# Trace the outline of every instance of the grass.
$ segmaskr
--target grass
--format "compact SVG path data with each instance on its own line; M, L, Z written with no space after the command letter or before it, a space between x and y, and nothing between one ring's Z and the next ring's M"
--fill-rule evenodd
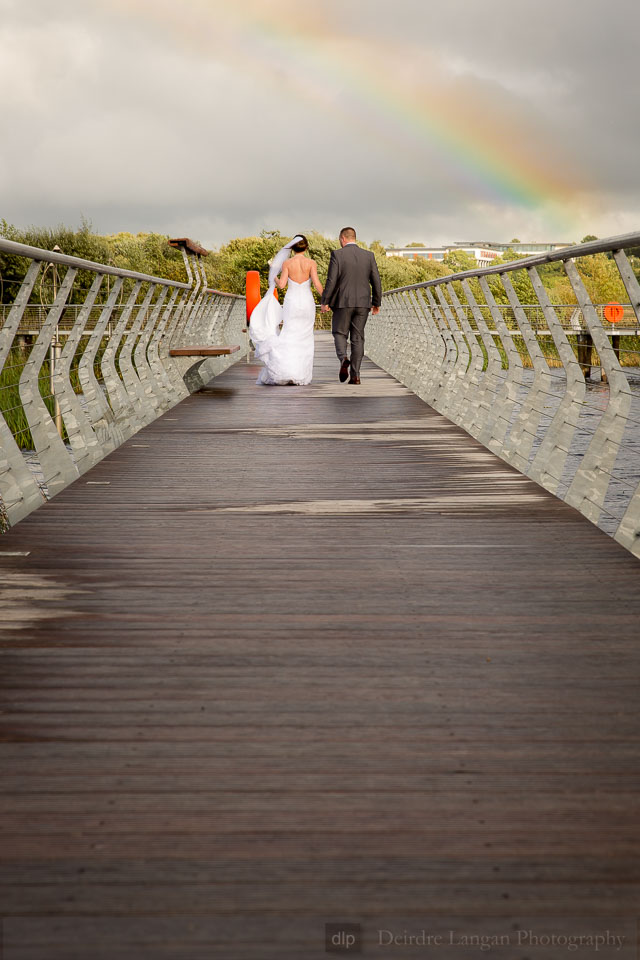
M22 350L14 348L10 351L0 376L0 410L19 447L26 450L33 449L34 445L28 423L19 394L19 381L28 358ZM49 370L48 361L43 367L48 378ZM51 400L47 408L52 412L53 404Z
M13 348L10 352L0 375L0 410L20 449L25 450L34 450L33 440L25 412L19 394L19 381L28 359L28 353L19 348ZM46 359L39 372L39 391L52 418L54 414L54 400L50 393L50 363ZM74 391L78 394L82 393L78 372L78 368L82 353L77 351L71 369L71 381ZM99 365L106 343L106 339L102 344L95 361L96 376L101 377ZM63 440L68 439L63 423Z

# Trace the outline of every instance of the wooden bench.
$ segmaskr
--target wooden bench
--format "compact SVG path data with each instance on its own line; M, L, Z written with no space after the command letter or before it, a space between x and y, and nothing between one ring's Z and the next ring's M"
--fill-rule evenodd
M231 346L194 346L182 347L170 349L169 353L171 357L211 357L227 355L234 353L240 350L240 345L233 345Z

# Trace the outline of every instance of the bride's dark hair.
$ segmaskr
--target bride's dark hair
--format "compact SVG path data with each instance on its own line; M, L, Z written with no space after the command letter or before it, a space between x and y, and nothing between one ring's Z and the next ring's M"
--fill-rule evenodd
M301 238L291 249L296 253L301 253L308 249L309 245L307 238L303 235L298 234Z

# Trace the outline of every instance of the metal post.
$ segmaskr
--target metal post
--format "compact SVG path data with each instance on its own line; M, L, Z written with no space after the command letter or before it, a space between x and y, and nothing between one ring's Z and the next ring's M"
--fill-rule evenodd
M618 361L620 361L620 335L615 335L615 333L612 337L612 345L615 354Z
M50 392L53 399L54 413L53 418L57 431L61 438L63 437L63 423L59 401L56 395L55 380L56 365L60 358L61 354L61 344L59 338L59 325L56 323L55 331L49 349L49 368ZM58 283L57 266L54 262L53 267L53 300L56 301ZM58 253L62 252L60 247L56 244L53 248L53 252Z
M577 336L578 359L586 380L591 380L592 364L593 359L592 354L593 343L591 335L587 333L582 333Z
M51 394L53 398L54 412L54 420L56 428L61 438L63 437L63 421L59 402L55 388L55 378L56 366L61 356L61 344L58 338L56 326L56 333L51 342L49 353L50 363L50 384Z

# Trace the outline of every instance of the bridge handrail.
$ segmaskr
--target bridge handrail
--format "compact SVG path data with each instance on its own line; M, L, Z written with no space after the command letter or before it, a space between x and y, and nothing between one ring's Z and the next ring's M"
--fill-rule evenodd
M95 262L53 251L49 251L6 239L0 237L0 252L27 258L34 261L47 262L74 268L88 270L101 275L109 275L183 289L190 289L190 283L171 280L124 269L112 265Z
M54 263L65 266L88 270L101 275L109 275L183 289L191 289L191 285L188 283L127 270L113 265L91 261L54 251L50 251L6 239L0 237L0 252L6 253L37 261ZM213 288L208 287L205 292L233 299L245 300L243 296Z
M628 366L640 367L640 350L632 337L640 324L640 282L626 251L640 246L640 232L632 232L396 288L383 293L381 311L367 322L367 351L374 361L515 468L570 504L640 558L640 386L628 376ZM636 324L628 331L602 317L591 299L581 272L587 258L608 252L629 302L621 304L625 317L632 308ZM560 262L575 300L567 306L574 311L568 326L546 289L540 267ZM523 304L510 277L517 271L525 271L537 303ZM601 367L603 387L588 391L593 368ZM537 307L547 324L543 327L532 319L531 307ZM603 411L600 397L606 389L607 406Z
M605 252L613 252L617 250L640 246L640 231L614 237L591 241L566 247L553 251L520 258L493 266L474 269L384 291L383 296L440 285L455 280L471 279L484 276L541 266L554 262L564 261Z
M207 252L184 237L172 244L180 248L189 282L145 274L0 238L0 251L29 261L12 306L0 324L0 530L8 528L84 473L115 448L247 352L244 297L209 288L201 257ZM213 357L171 357L171 348L194 343L218 348ZM47 314L33 333L21 325L26 312L35 305ZM52 303L42 303L48 266L67 268L49 275ZM76 281L88 273L94 276L88 291ZM106 276L115 278L99 298ZM40 304L33 299L39 283ZM71 303L75 291L79 303Z
M215 288L207 288L206 291L207 293L214 294L232 299L240 300L245 301L245 296L236 294L229 292L219 290Z

